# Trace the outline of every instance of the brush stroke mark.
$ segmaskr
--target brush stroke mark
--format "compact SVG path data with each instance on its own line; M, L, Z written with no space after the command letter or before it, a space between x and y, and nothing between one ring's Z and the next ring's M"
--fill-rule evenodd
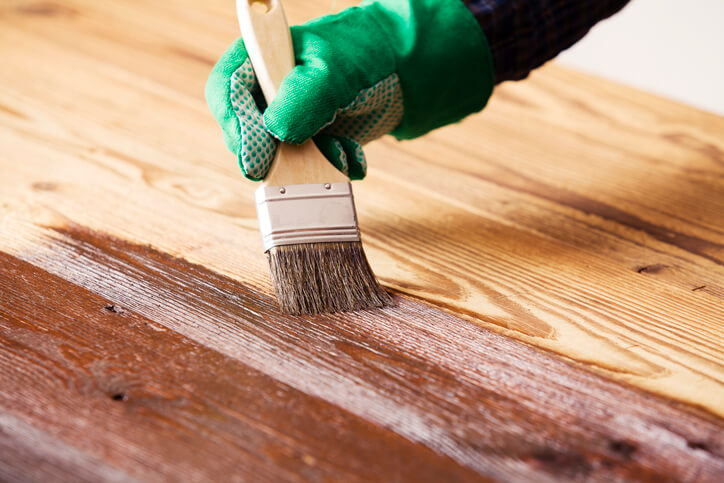
M251 286L150 248L74 227L60 229L48 240L49 250L23 254L24 259L50 273L3 278L26 281L27 288L15 294L15 302L1 308L0 317L15 309L15 318L27 316L26 326L43 319L44 312L34 313L30 307L17 313L18 301L28 297L37 307L73 316L62 310L63 298L47 287L50 279L93 293L94 303L85 312L108 318L117 330L112 340L124 341L128 331L160 337L151 325L167 329L160 340L177 340L178 350L164 349L171 342L155 347L158 363L149 365L160 371L187 366L185 376L159 373L158 381L207 377L221 384L216 389L208 378L202 391L191 391L211 397L248 384L232 380L253 371L260 387L270 383L283 393L309 397L329 408L322 411L312 403L288 423L304 425L306 418L338 408L344 412L324 424L332 424L342 415L386 431L450 462L448 468L496 479L534 479L538 481L585 478L685 479L696 473L701 481L715 481L724 475L724 423L714 415L665 401L607 380L540 351L424 305L400 298L397 308L357 313L298 317L280 315L271 296ZM118 410L164 413L202 404L186 390L166 388L144 380L141 373L116 370L130 365L124 358L96 364L89 390ZM295 407L291 401L280 403L273 391L255 399L256 404ZM15 351L37 353L31 343L39 339L29 336ZM55 374L35 370L36 379L53 383ZM66 358L84 359L83 350L66 351ZM303 461L324 461L323 455L307 453ZM108 304L125 308L122 315L105 309ZM1 268L20 263L5 255ZM420 457L416 462L424 470L429 460ZM638 449L629 452L622 441ZM7 300L7 286L0 300Z

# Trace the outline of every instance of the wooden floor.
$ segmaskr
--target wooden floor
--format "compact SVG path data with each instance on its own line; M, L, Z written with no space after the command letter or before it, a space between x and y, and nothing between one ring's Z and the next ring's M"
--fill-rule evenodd
M277 314L252 204L254 184L242 179L203 100L203 85L215 60L238 34L232 2L223 0L126 1L122 2L9 0L0 7L0 481L228 480L459 481L490 480L724 480L724 119L553 65L539 70L527 81L500 86L485 112L409 143L385 139L368 146L369 176L354 187L366 251L376 274L395 295L399 306L385 311L304 317ZM293 24L332 11L328 0L285 1Z

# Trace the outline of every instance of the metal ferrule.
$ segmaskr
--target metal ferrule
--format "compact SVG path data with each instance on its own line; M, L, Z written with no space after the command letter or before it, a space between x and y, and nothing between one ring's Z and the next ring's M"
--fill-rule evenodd
M360 241L360 236L351 185L348 181L337 183L291 185L285 186L261 186L255 193L256 207L265 251L280 245L302 244L322 242L349 242Z

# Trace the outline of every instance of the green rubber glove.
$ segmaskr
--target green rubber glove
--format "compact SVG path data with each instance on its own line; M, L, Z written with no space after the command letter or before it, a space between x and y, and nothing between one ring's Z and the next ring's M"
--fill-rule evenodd
M263 179L271 164L278 140L298 144L312 138L323 153L336 167L353 179L362 179L366 172L366 163L361 145L389 133L400 139L414 138L436 128L456 121L483 108L493 91L494 75L491 55L485 36L472 15L460 0L376 0L291 28L297 65L283 82L275 99L266 107L242 41L238 40L227 50L212 71L206 87L206 96L211 110L222 127L227 146L236 155L245 177L256 180Z

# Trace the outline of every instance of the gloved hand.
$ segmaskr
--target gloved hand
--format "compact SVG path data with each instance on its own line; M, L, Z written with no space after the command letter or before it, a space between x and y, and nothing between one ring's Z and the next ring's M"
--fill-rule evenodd
M325 156L339 169L353 179L361 179L366 174L366 164L361 145L390 132L399 139L415 138L435 128L457 121L483 108L492 92L494 77L491 55L485 36L472 15L461 0L369 0L335 15L322 17L291 29L297 65L282 83L275 99L266 107L242 41L238 39L223 55L211 73L206 89L207 102L223 130L227 146L237 157L244 176L254 180L263 179L271 164L278 140L298 144L312 137Z

